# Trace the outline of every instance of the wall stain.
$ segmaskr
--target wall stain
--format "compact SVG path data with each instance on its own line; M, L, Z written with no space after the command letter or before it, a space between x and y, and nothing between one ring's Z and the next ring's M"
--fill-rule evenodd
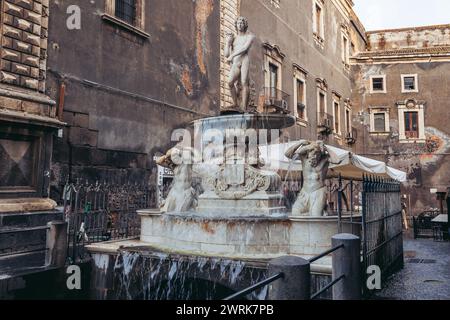
M206 75L206 71L207 72L205 63L204 58L208 53L207 42L207 25L206 23L214 8L213 4L213 0L197 0L195 7L196 33L196 52L197 60L200 70L203 75Z

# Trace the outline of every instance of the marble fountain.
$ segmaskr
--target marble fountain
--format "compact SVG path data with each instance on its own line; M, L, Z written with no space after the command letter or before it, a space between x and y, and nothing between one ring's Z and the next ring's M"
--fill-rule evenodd
M280 130L293 125L296 119L288 115L270 114L236 114L202 119L193 123L195 148L188 147L185 141L178 144L158 160L159 164L174 170L174 182L162 208L137 211L141 219L141 239L97 244L88 247L93 257L93 292L95 299L163 299L208 298L213 299L246 287L264 278L269 261L280 256L293 255L308 259L331 248L331 237L338 233L338 217L325 215L325 202L321 201L321 185L315 185L325 179L330 159L321 142L300 141L287 154L294 159L300 158L305 164L304 169L305 184L293 210L289 212L284 206L280 187L282 180L277 172L264 170L265 164L259 153L259 145L271 143L278 137ZM331 275L331 257L311 265L311 269L319 281L325 282ZM198 194L192 186L192 181L195 176L202 178L203 193ZM255 293L254 298L264 298L268 290ZM307 166L312 163L316 166L315 171ZM311 185L308 181L309 177L313 180Z
M304 187L292 211L288 211L283 204L281 190L281 177L277 172L265 170L266 165L262 158L258 147L277 142L281 130L295 125L295 118L284 113L274 114L248 113L248 83L235 84L239 81L232 73L248 74L248 53L254 37L247 31L246 19L240 17L236 24L238 36L227 35L226 57L233 65L229 83L235 105L229 110L222 110L222 116L200 119L194 122L191 129L184 134L184 139L157 161L159 165L172 169L174 173L174 182L162 208L138 211L141 221L141 239L97 244L87 247L93 258L93 267L91 284L93 299L216 299L246 287L266 277L267 265L270 260L281 256L292 255L308 259L330 249L332 236L338 233L338 218L326 216L324 212L326 203L324 185L331 157L321 142L300 141L285 154L294 160L303 160ZM310 267L318 283L322 277L326 281L331 275L331 258L324 258ZM192 186L193 177L201 178L203 191L200 195ZM266 287L248 298L264 299L268 293ZM241 92L235 92L236 88L242 88ZM237 48L240 44L247 48Z

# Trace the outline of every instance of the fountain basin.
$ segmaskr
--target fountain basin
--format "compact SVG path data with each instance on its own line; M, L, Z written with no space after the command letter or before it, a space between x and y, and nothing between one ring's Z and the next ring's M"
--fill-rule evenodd
M138 212L141 217L141 241L163 251L178 252L184 252L195 255L223 257L237 259L261 259L265 260L287 255L296 255L307 259L320 254L331 248L331 239L335 234L339 233L337 217L289 217L287 215L258 217L229 216L225 217L205 217L194 212L171 214L162 214L154 210L142 210ZM343 225L343 232L351 232L351 225ZM330 265L330 257L321 261L325 265Z
M215 129L223 132L228 129L282 129L292 127L296 123L295 117L289 115L275 114L235 114L233 115L212 117L200 119L193 122L194 127L200 129L202 133L209 129Z

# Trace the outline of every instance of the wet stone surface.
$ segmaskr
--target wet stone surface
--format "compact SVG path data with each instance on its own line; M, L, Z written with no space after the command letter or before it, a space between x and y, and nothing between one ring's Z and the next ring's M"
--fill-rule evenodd
M405 256L405 268L401 271L393 276L388 280L384 289L376 295L375 299L404 300L450 300L450 242L435 242L432 240L405 240L404 244Z

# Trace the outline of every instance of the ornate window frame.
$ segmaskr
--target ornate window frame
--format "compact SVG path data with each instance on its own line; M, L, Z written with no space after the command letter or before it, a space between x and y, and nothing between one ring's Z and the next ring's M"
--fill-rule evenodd
M325 109L324 112L327 113L328 113L328 105L327 101L328 87L327 83L325 79L318 78L316 79L317 95L317 114L320 114L320 96L321 94L324 95L324 101L325 99L324 105Z
M351 55L350 48L350 43L351 43L349 31L348 27L344 24L342 24L341 27L341 50L342 50L341 54L342 62L345 71L350 71L350 53Z
M293 91L294 95L294 114L297 120L297 123L302 126L306 127L308 123L307 100L307 92L306 88L307 84L307 78L308 72L304 69L296 64L293 65L294 73L293 81L294 89ZM303 82L303 101L298 102L298 90L297 81ZM305 107L304 112L304 118L299 118L297 107L298 103L302 103Z
M341 99L342 101L341 95L336 92L333 91L332 116L333 114L333 131L335 135L336 136L341 137L342 135L341 111L342 111L341 104ZM336 104L338 107L338 113L336 116L336 112L335 108ZM336 118L339 127L337 129L336 126Z
M390 109L389 107L381 106L376 106L374 107L369 107L370 125L370 134L377 135L389 134L391 130L390 129ZM381 114L379 113L383 113L385 117L385 130L383 131L376 131L375 126L375 114Z
M312 17L313 25L312 27L314 39L317 45L322 49L324 48L325 36L325 4L324 0L313 0L312 3ZM316 9L317 7L321 9L320 21L318 23L317 18ZM316 30L318 25L320 25L320 30Z
M398 109L399 129L399 137L400 143L426 143L425 124L425 118L424 114L425 109L424 107L425 103L411 99L409 100L397 102ZM412 112L410 111L418 112L418 122L419 138L407 138L405 131L405 112Z
M265 87L270 87L270 79L269 75L270 69L270 63L278 67L278 73L277 77L278 81L276 90L277 89L281 91L283 90L283 75L282 68L285 55L277 45L272 46L272 45L265 43L263 45L264 49L264 79Z

